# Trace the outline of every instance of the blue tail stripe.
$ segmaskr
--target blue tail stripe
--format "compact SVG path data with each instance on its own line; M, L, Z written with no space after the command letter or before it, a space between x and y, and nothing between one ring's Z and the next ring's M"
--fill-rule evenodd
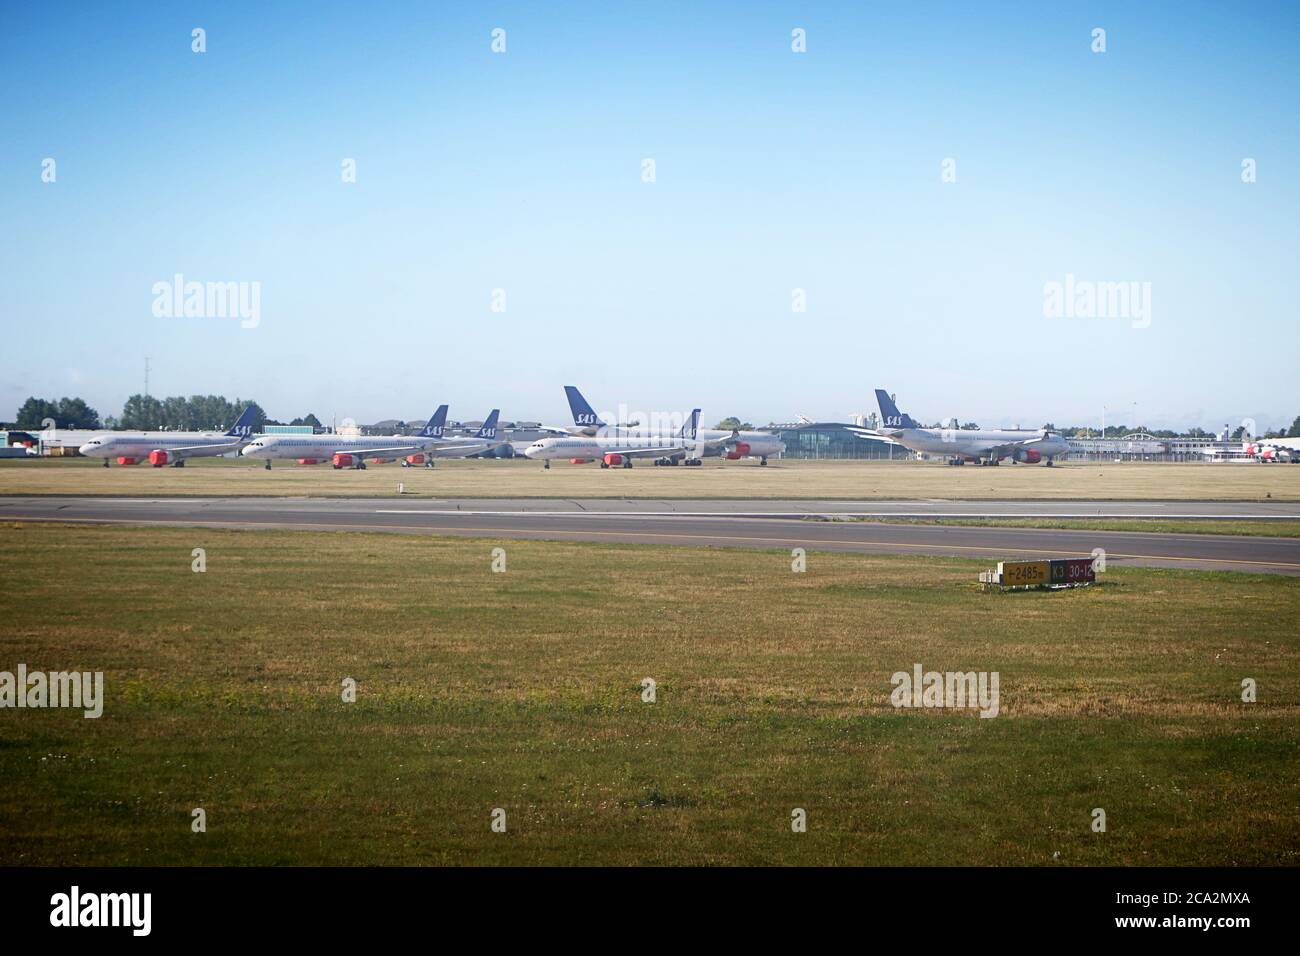
M247 437L251 436L256 416L256 404L250 404L241 413L234 424L225 434L232 437Z
M881 426L887 428L916 428L916 424L906 413L902 413L887 392L881 389L876 389L875 393L881 414Z
M600 420L590 405L575 386L568 385L564 387L575 425L582 427L604 427L605 423Z
M448 404L443 404L438 407L434 414L420 433L420 437L441 437L443 433L448 411Z
M697 438L698 429L698 425L701 409L695 408L685 422L679 434L682 438L693 439Z

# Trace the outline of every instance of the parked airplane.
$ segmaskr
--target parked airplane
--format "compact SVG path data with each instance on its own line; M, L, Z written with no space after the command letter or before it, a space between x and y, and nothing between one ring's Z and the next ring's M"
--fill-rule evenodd
M452 441L443 437L448 405L442 404L417 435L381 437L373 436L328 434L310 435L263 435L246 445L240 453L245 456L266 461L266 468L270 470L273 459L297 459L301 463L313 464L324 459L330 461L335 469L350 468L365 469L366 458L391 460L400 457L413 457L429 453L433 449Z
M783 453L786 445L775 435L769 432L708 429L699 429L697 437L708 444L702 454L719 454L732 461L745 457L758 458L761 465L766 465L768 457ZM573 433L594 436L600 433L618 433L646 436L656 434L652 429L638 425L612 426L602 421L575 386L564 386L574 422Z
M1245 453L1264 463L1274 463L1279 462L1300 463L1300 439L1255 439L1243 444Z
M1026 463L1042 463L1051 466L1055 457L1068 454L1070 450L1068 443L1059 435L1044 429L966 430L951 428L923 428L908 415L899 411L894 401L884 390L875 389L881 413L881 426L876 433L894 440L913 451L947 455L949 465L963 465L967 460L995 466L1004 458Z
M544 461L544 467L549 469L551 460L567 458L578 464L599 459L601 468L620 466L631 469L633 458L654 458L656 463L684 461L685 465L700 465L706 442L697 436L700 411L697 407L678 432L670 435L598 430L597 434L542 438L527 447L523 453L529 458Z
M430 449L424 453L427 458L437 457L464 458L484 452L501 444L497 439L497 424L499 416L499 409L493 409L473 436L444 438L442 443ZM432 461L425 462L432 468ZM408 463L417 464L421 462L415 461Z
M147 458L156 468L169 464L182 468L188 458L213 457L237 450L250 439L256 415L256 405L248 405L240 415L233 426L225 432L158 432L102 433L80 446L79 451L84 456L104 459L104 467L108 467L110 458L118 458L120 464L134 464Z

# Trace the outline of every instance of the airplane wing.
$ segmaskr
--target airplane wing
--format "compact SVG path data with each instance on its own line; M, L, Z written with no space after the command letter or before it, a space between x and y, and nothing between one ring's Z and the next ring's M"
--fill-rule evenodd
M687 446L683 444L674 446L611 448L605 450L603 454L616 454L628 457L665 457L685 453Z
M1013 455L1017 449L1021 449L1028 448L1041 443L1046 439L1041 435L1034 438L1022 441L1010 442L994 446L990 446L987 453L991 458L995 455L999 457L1007 457Z
M426 446L421 444L414 444L410 445L368 449L348 448L338 448L331 452L331 456L336 454L351 455L358 458L375 457L399 457L403 455L419 453L426 450Z
M469 439L444 441L426 449L424 453L437 457L453 457L460 456L465 457L483 452L494 445L486 439Z
M241 438L227 442L190 446L184 446L155 449L167 453L168 457L177 460L198 452L215 451L219 453L240 448L244 442Z

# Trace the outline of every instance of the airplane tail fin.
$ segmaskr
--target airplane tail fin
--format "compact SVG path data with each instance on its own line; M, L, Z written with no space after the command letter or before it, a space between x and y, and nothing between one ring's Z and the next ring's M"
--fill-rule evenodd
M440 438L443 434L448 411L448 404L442 404L437 409L434 414L429 420L419 434L419 437L431 438Z
M691 440L695 440L698 432L698 427L701 409L695 408L682 426L680 433L680 437Z
M234 424L225 434L231 437L248 437L252 435L256 417L257 408L256 404L250 404L241 413Z
M581 427L604 427L606 423L600 420L594 411L576 387L570 385L564 387L575 425Z
M482 427L478 431L475 436L482 439L496 439L497 425L499 414L499 409L493 409L483 423Z
M886 428L916 428L920 426L908 415L900 411L892 398L883 389L876 389L875 393L881 413L881 427Z

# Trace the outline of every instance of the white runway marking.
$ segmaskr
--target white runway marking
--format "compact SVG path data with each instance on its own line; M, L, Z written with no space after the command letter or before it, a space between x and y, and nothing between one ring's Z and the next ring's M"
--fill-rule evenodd
M419 509L375 509L376 514L426 515L523 516L564 517L643 517L662 518L685 517L742 517L851 518L895 518L1038 519L1105 520L1131 519L1162 520L1300 520L1300 515L1136 513L1049 513L897 512L829 512L695 511L641 511L519 510Z

